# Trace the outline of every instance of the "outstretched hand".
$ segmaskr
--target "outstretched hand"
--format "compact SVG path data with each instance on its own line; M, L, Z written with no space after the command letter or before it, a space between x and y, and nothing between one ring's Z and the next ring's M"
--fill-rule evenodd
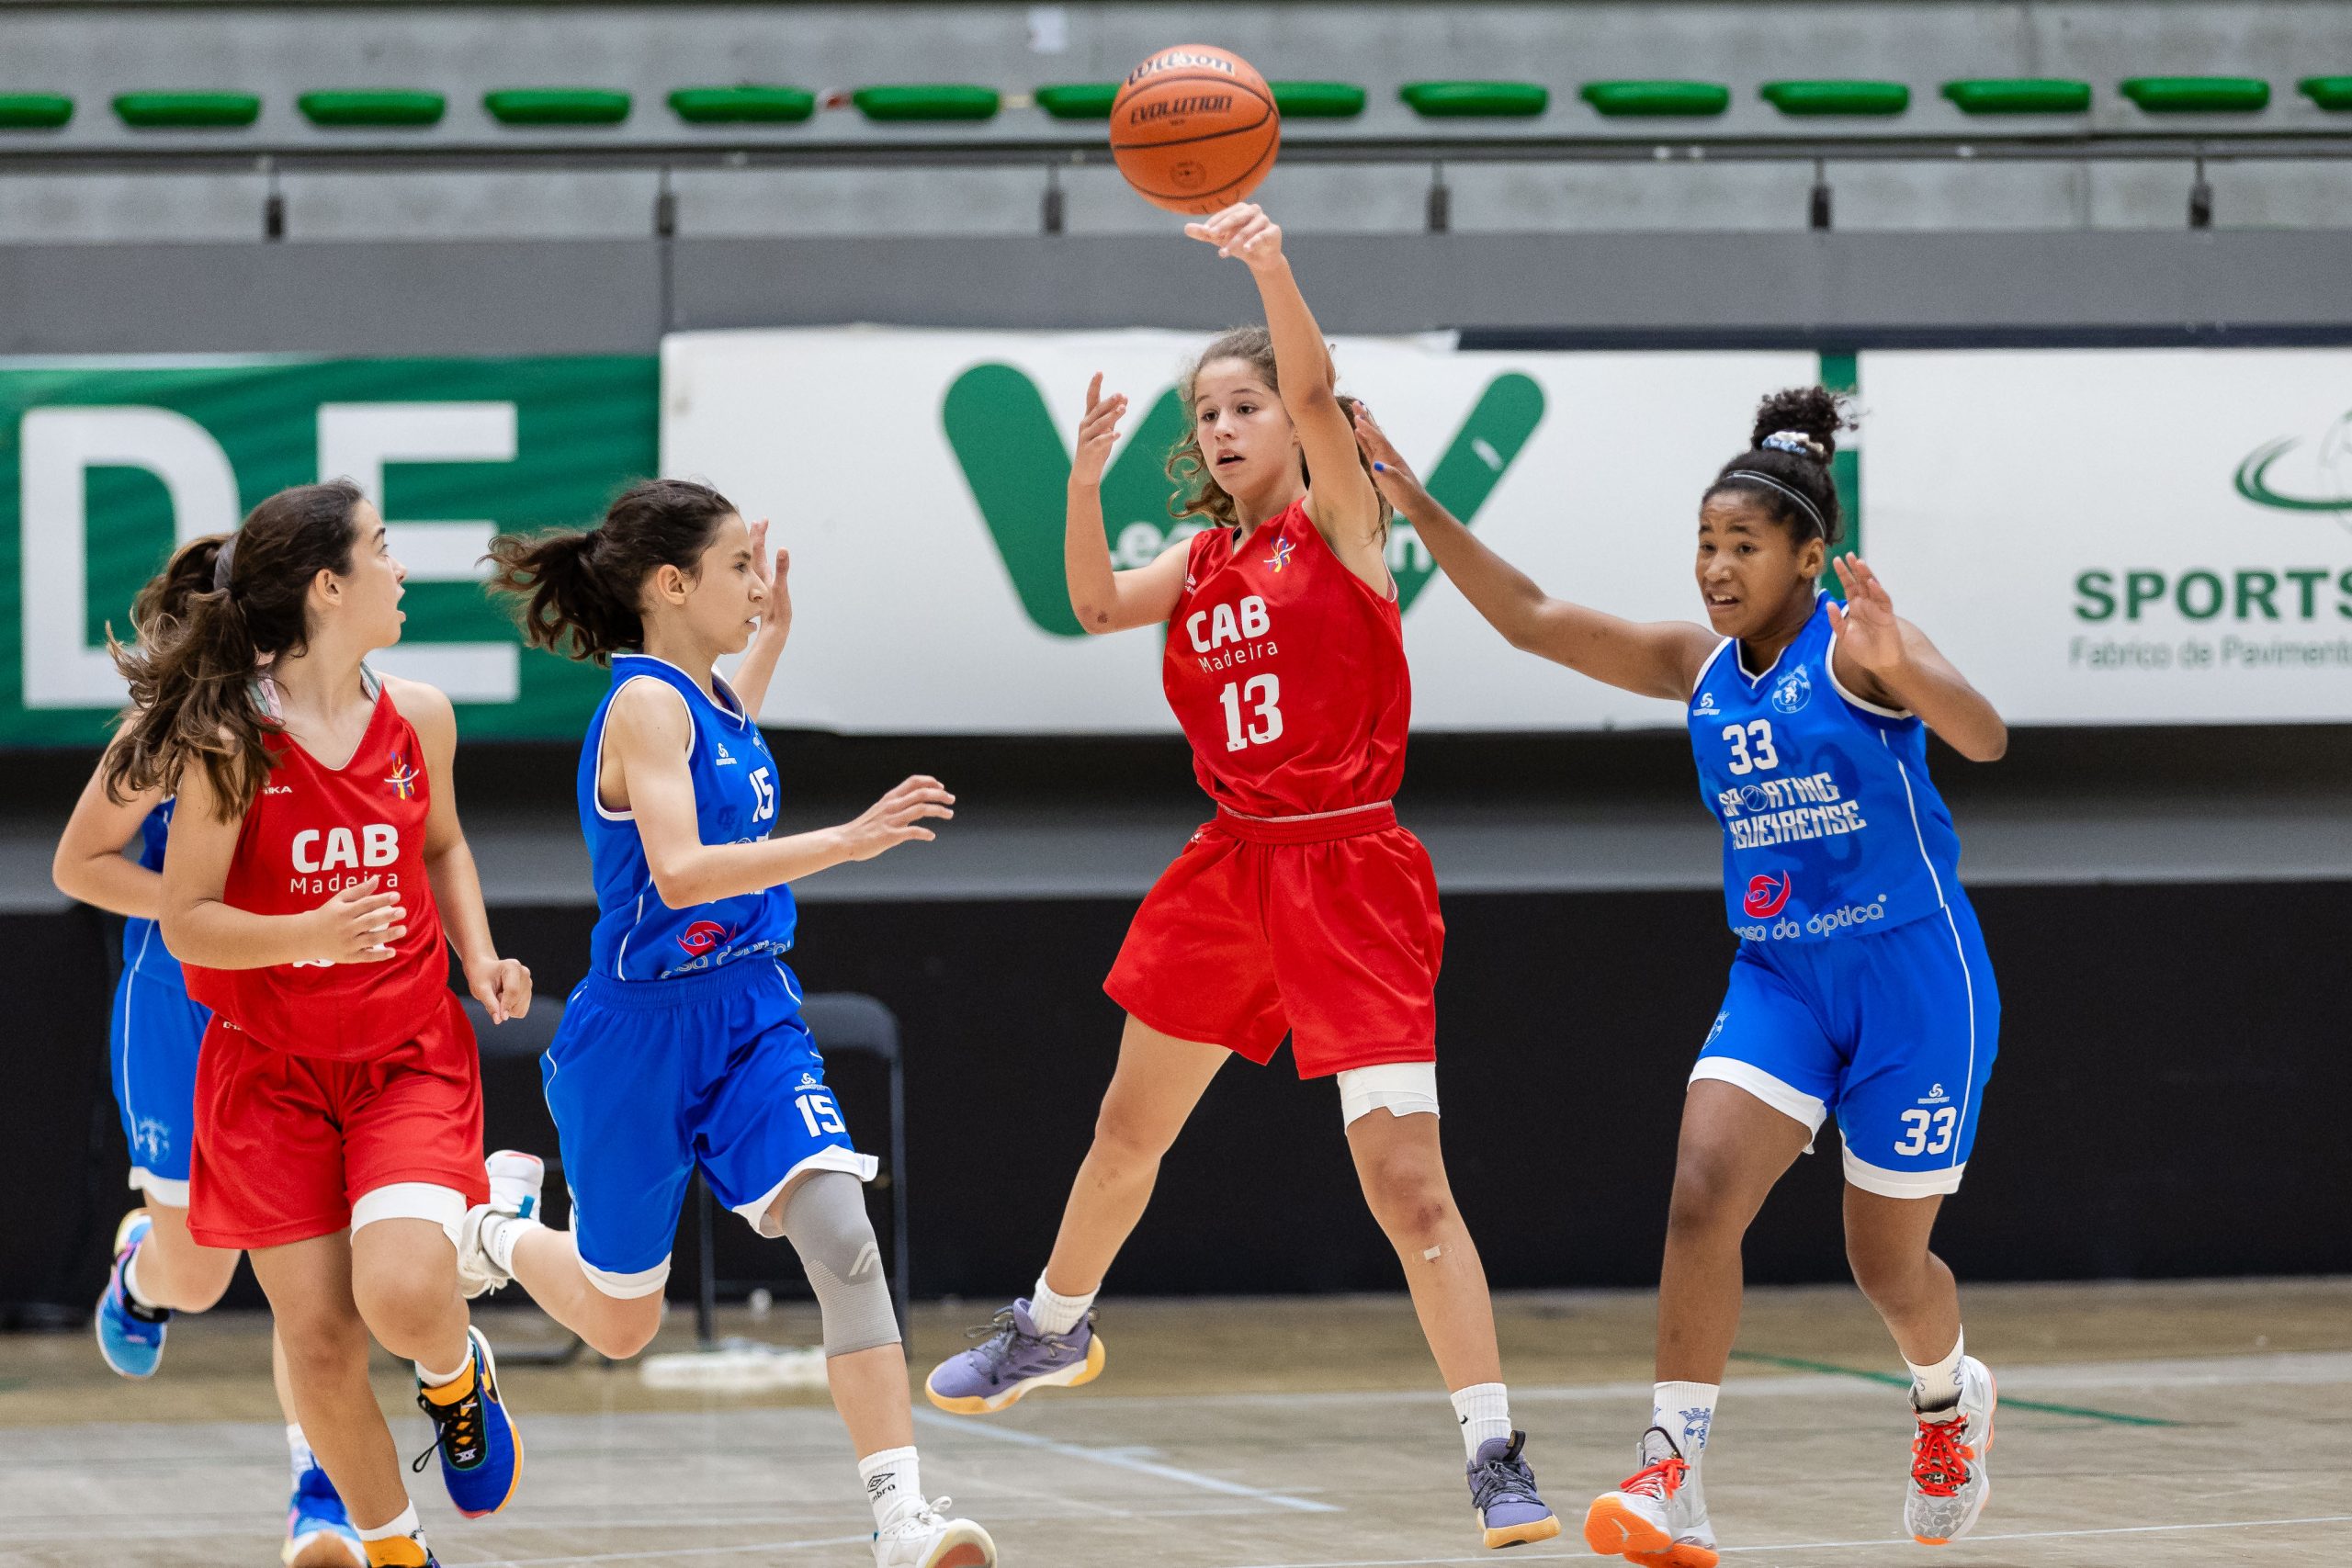
M1400 513L1408 512L1408 504L1427 496L1424 486L1373 417L1367 406L1357 403L1352 424L1359 447L1372 463L1374 484L1392 508Z
M1071 483L1085 486L1099 485L1119 433L1118 425L1127 408L1125 394L1102 395L1102 373L1096 372L1089 383L1086 407L1079 429L1070 476Z
M933 840L936 833L920 824L926 818L951 819L955 798L935 778L918 774L905 780L842 830L848 840L850 860L868 860L902 842Z
M1846 595L1843 606L1833 602L1828 609L1833 632L1838 638L1840 647L1861 667L1879 678L1899 671L1907 660L1902 633L1889 593L1872 570L1859 555L1834 558L1833 565Z
M1282 231L1256 204L1244 202L1231 206L1203 220L1186 223L1184 231L1189 237L1217 246L1220 257L1238 257L1255 273L1280 265L1283 261Z
M788 633L793 612L788 590L789 551L780 547L770 555L767 545L771 521L762 518L750 528L751 569L765 589L766 604L761 617L760 633L781 637Z

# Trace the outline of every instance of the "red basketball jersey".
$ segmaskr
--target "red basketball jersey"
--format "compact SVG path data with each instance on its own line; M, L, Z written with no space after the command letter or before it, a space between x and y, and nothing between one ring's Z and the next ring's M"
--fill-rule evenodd
M417 736L386 691L379 689L367 728L352 759L341 769L327 769L282 732L266 737L276 763L245 816L222 897L233 908L263 915L292 915L317 908L343 889L373 876L401 898L407 930L389 961L363 964L303 963L244 970L187 969L189 994L265 1046L295 1055L345 1061L377 1056L417 1034L443 1008L448 974L442 928L423 861L430 788Z
M1368 586L1332 552L1301 503L1295 503L1237 543L1233 529L1211 528L1193 537L1184 591L1170 618L1163 664L1163 689L1194 754L1199 783L1217 804L1247 816L1277 817L1344 810L1391 799L1402 780L1410 711L1410 687L1397 602Z

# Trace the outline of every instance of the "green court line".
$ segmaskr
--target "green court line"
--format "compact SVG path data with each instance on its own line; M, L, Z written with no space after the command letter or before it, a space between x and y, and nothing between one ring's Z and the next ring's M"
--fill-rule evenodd
M1845 1376L1896 1387L1910 1388L1911 1380L1904 1376L1793 1357L1733 1350L1730 1359L1786 1369ZM2167 1427L2187 1425L2181 1422L2087 1407L2003 1396L1999 1402L2001 1407L2084 1418L2135 1427Z

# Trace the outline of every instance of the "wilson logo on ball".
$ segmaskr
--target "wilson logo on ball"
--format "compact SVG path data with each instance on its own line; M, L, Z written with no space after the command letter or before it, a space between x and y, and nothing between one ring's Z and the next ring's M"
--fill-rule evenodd
M1158 52L1128 73L1113 103L1111 144L1114 160L1125 179L1145 198L1168 210L1192 215L1208 215L1246 198L1272 169L1280 142L1279 116L1267 83L1246 61L1210 46L1184 45Z

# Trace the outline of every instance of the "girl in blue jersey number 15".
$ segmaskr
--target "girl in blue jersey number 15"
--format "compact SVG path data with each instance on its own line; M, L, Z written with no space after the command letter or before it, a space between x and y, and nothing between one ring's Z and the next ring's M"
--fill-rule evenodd
M527 1155L493 1155L492 1204L468 1215L465 1261L491 1282L519 1280L541 1308L608 1357L632 1356L654 1336L686 1182L698 1165L718 1200L765 1236L787 1238L799 1254L820 1307L830 1383L874 1512L876 1568L984 1568L997 1560L988 1532L921 1494L901 1337L862 1194L876 1162L854 1149L800 1010L801 987L783 961L797 926L792 880L933 835L923 820L951 817L952 797L931 777L909 778L850 824L774 839L779 782L755 717L789 630L788 560L718 491L685 480L652 480L624 491L594 529L494 540L492 590L514 601L528 643L611 666L613 685L588 726L575 786L599 907L588 976L574 991L541 1066L574 1207L570 1232L548 1230L536 1218L540 1163ZM746 649L732 687L714 672L717 659Z
M1368 416L1358 426L1383 488L1467 600L1512 643L1608 683L1684 705L1704 799L1722 825L1727 917L1739 939L1726 995L1692 1073L1683 1115L1662 1276L1653 1412L1634 1476L1591 1505L1585 1534L1594 1551L1660 1568L1712 1568L1718 1559L1699 1472L1739 1314L1742 1236L1766 1197L1834 1110L1844 1147L1846 1244L1857 1281L1884 1319L1910 1369L1917 1426L1905 1506L1905 1533L1928 1545L1966 1534L1985 1503L1995 1396L1991 1374L1963 1350L1955 1280L1928 1245L1941 1200L1959 1187L1996 1046L1998 999L1978 926L1957 877L1958 838L1925 769L1928 728L1970 760L1994 761L2007 749L2004 721L1916 626L1895 616L1888 592L1859 556L1835 561L1846 604L1816 589L1841 523L1828 461L1846 414L1829 392L1807 387L1765 399L1750 443L1708 486L1700 506L1695 573L1709 624L1634 623L1549 597L1433 502Z

